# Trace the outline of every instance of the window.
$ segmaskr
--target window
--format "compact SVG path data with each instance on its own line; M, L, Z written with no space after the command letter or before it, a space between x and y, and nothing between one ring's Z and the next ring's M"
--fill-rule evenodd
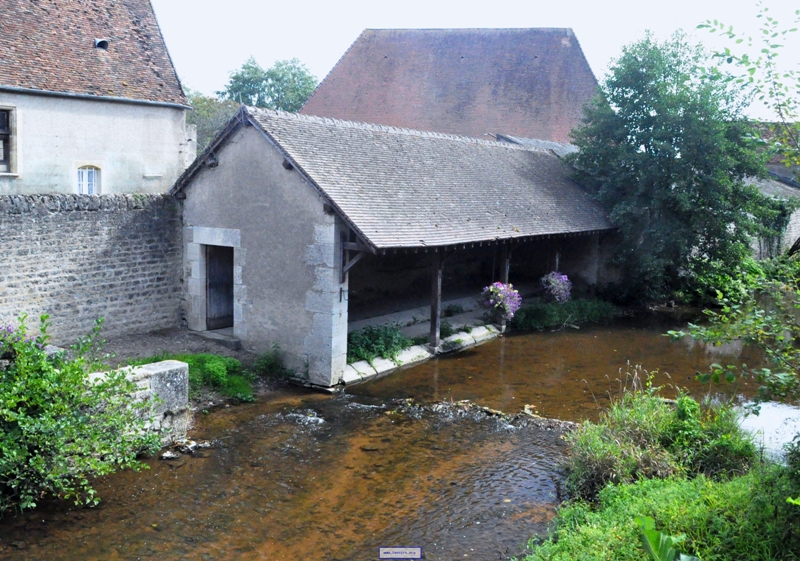
M11 173L11 137L12 133L11 126L11 110L5 109L0 109L0 173Z
M99 194L100 190L100 169L93 166L85 166L78 169L78 192L81 194L88 194L92 195Z

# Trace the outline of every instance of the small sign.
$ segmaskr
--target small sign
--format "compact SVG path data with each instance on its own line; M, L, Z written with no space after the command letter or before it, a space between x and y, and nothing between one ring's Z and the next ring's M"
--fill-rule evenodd
M416 559L414 560L422 559L422 547L381 547L379 550L379 559Z

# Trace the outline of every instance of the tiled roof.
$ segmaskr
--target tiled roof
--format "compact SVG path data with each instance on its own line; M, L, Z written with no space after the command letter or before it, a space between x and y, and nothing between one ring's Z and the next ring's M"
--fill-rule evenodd
M559 157L563 157L569 154L579 152L577 146L571 144L537 139L527 138L522 138L508 135L496 134L497 140L518 144L532 148L549 150Z
M529 149L513 144L264 110L243 107L240 111L276 143L294 165L313 182L368 243L376 249L440 246L570 233L583 233L612 228L602 210L571 180L563 163L549 151ZM183 186L196 168L197 161L176 185L175 192Z
M755 178L747 178L746 182L756 186L760 191L764 195L781 199L797 198L800 199L800 188L795 187L785 182L768 177L763 179Z
M780 164L769 164L766 166L770 176L788 185L800 188L800 182L798 182L798 178L800 178L800 166L787 166Z
M186 99L169 56L149 0L3 0L0 30L0 86L6 86L63 93L116 97L186 105ZM95 48L95 39L107 39L108 49Z
M583 107L596 92L597 82L571 29L534 28L530 29L503 29L365 30L323 81L301 111L308 114L480 137L495 132L522 137L567 142L569 133L581 120Z

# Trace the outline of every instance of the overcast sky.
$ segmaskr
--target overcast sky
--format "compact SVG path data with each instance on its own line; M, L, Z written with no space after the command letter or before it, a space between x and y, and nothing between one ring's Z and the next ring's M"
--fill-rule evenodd
M618 55L622 45L640 39L648 28L661 38L680 28L693 34L711 48L720 48L722 41L695 27L708 19L718 19L752 35L757 29L755 0L678 0L656 2L644 0L482 0L402 0L398 1L362 0L307 0L303 2L270 2L251 0L151 0L175 66L185 85L209 95L223 88L231 71L237 69L251 54L265 68L282 59L299 58L321 81L364 28L569 27L573 29L596 76L602 78L612 58ZM794 10L800 7L800 0L764 0L778 20L788 23L794 19ZM783 63L797 68L800 64L800 37L794 37L794 48L785 50Z

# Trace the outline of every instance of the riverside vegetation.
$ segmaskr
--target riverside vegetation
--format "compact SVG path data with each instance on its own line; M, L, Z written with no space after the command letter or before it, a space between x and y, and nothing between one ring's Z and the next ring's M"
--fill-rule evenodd
M163 353L140 359L129 361L128 366L138 366L166 360L175 360L187 363L189 368L189 386L190 398L197 398L202 390L213 390L224 396L242 401L253 401L254 397L252 384L258 378L280 378L289 376L291 373L283 367L279 357L280 349L275 345L272 350L261 355L249 369L244 368L238 359L207 353L188 354L184 353L173 354Z
M127 379L124 371L112 371L99 378L89 377L97 368L96 351L101 343L98 338L101 320L89 335L81 339L67 352L49 354L44 350L49 338L47 316L42 316L38 334L28 334L25 316L21 316L17 326L6 326L0 333L0 512L11 509L32 509L45 495L74 500L77 505L94 505L99 502L92 479L126 468L137 470L148 467L137 460L137 454L153 452L160 447L160 435L145 428L149 402L131 402L130 397L136 390L135 384Z
M623 394L596 423L586 422L566 437L573 452L564 466L567 474L566 485L572 499L561 508L552 535L544 541L534 540L531 544L533 552L525 561L608 560L642 560L642 520L649 517L666 536L676 536L676 547L705 561L736 559L797 559L800 551L800 508L786 502L800 491L800 441L788 448L786 466L762 461L748 434L739 429L736 412L725 404L700 403L683 394L673 401L661 399L647 383Z

